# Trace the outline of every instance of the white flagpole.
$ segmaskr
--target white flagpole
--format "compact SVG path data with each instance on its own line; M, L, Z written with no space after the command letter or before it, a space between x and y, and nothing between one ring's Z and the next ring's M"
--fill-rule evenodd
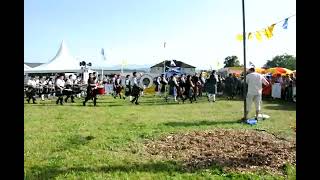
M164 70L163 71L165 76L165 61L166 63L165 56L165 52L164 55ZM165 50L166 43L165 41L164 44L164 48Z

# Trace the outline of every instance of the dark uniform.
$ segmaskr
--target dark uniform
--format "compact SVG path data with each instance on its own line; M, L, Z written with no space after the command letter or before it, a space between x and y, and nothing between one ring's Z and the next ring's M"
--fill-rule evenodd
M234 80L232 76L230 76L226 78L225 81L225 90L224 88L227 98L230 99L230 98L233 99L234 95Z
M137 78L135 77L133 77L133 81L132 96L134 97L132 101L131 102L132 104L134 101L137 106L139 104L138 101L140 94L141 89L138 84Z
M94 106L96 106L96 102L97 98L96 96L97 94L97 90L95 81L94 77L90 77L88 80L87 95L85 98L85 101L83 102L83 106L85 106L87 101L91 99L93 100Z
M127 76L127 79L125 81L125 97L131 96L132 90L131 86L131 82L129 78Z
M71 78L73 77L68 77L70 78L66 81L65 85L66 89L64 91L65 96L66 94L65 102L67 102L69 97L71 97L71 102L74 103L74 97L73 93L74 95L73 88L73 80Z
M60 101L61 106L62 104L63 106L63 91L65 83L65 81L61 79L60 80L61 75L56 81L55 85L56 95L58 98L56 102L57 105Z
M27 97L27 101L29 104L31 99L33 100L33 104L37 103L35 102L36 100L35 96L36 94L36 83L34 79L30 80L28 80L27 87L26 95Z

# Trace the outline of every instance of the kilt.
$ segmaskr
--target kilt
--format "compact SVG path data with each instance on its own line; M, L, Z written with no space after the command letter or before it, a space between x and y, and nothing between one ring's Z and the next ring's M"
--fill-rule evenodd
M69 96L73 94L73 93L72 89L64 89L63 91L63 95L65 95Z
M56 89L55 94L57 97L62 96L63 96L63 90L59 89Z
M132 91L132 96L138 96L140 94L141 88L137 86L133 86Z
M130 86L126 86L125 89L125 96L130 96L131 94L131 87Z

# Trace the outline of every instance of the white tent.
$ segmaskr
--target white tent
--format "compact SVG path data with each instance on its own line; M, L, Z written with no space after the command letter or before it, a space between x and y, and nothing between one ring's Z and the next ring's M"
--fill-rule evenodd
M47 63L41 65L25 71L27 73L46 73L65 72L80 72L81 70L81 68L79 64L79 61L77 60L69 54L69 52L66 46L64 41L62 41L60 48L57 53L55 57Z
M25 64L24 65L24 71L32 69L31 67Z

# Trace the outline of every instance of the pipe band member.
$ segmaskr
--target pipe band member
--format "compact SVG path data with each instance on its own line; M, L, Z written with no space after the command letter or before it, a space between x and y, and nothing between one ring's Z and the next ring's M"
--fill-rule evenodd
M125 94L124 99L129 96L130 102L132 99L132 95L131 97L132 90L131 86L130 75L127 75L125 81Z
M177 90L179 86L176 78L176 74L173 74L171 77L170 81L169 82L169 87L170 85L169 90L169 95L172 95L175 102L177 102L177 97L178 93L177 91L179 90Z
M73 89L73 75L69 75L69 77L66 81L65 86L66 87L64 91L65 96L66 94L65 102L67 103L69 97L71 97L71 102L74 103L74 97L73 92L74 94Z
M64 77L61 73L60 76L59 74L55 84L56 95L58 98L56 102L57 105L60 101L60 105L63 105L63 92L65 84Z
M183 102L184 104L185 98L186 97L185 94L186 81L185 76L186 75L182 74L179 81L178 82L179 85L178 90L178 96Z
M36 82L33 76L28 80L27 85L27 89L26 94L27 98L27 102L30 103L31 98L33 102L33 104L36 104L36 100L35 96L36 92L35 87L36 89Z
M167 81L164 73L163 75L162 73L161 78L160 85L161 83L160 92L160 96L164 96L165 99L167 99L166 94L166 86L168 85L168 81Z
M90 76L88 80L87 95L85 98L85 101L83 101L83 106L85 106L87 101L91 99L93 100L94 106L96 106L97 94L97 86L95 81L95 77L94 76L90 74Z
M216 100L215 97L216 99L217 89L217 81L218 81L216 76L216 72L217 71L213 70L209 78L206 82L205 85L205 89L207 93L207 97L209 102L211 101L211 98L213 98L213 102L217 101Z
M115 79L114 84L115 94L114 98L116 99L116 98L119 94L120 100L121 98L122 83L121 79L120 74L116 75L115 74ZM123 98L124 100L124 97Z
M138 83L137 78L136 72L133 72L133 80L132 95L134 98L131 102L131 103L135 102L136 105L140 104L138 103L138 99L140 95L141 88L140 88Z

